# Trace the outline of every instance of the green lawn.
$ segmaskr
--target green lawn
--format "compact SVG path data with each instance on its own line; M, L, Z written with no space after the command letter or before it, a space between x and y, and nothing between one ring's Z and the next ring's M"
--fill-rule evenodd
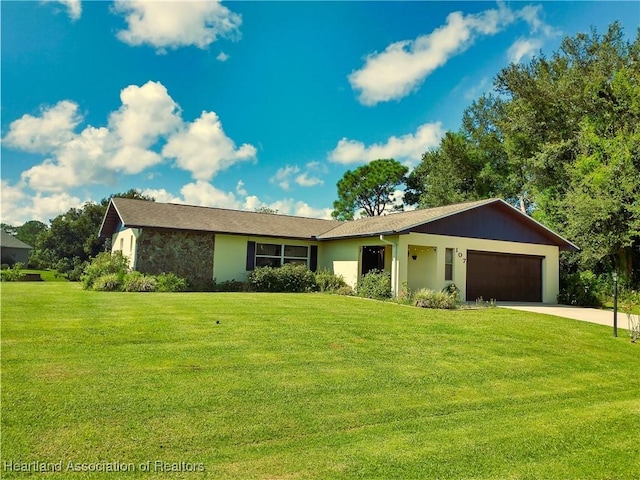
M2 287L2 462L2 478L28 478L30 474L7 470L7 462L48 462L47 469L62 467L62 473L32 474L32 478L68 478L69 461L79 468L110 468L106 462L126 463L129 473L74 473L70 478L137 478L148 464L154 477L237 479L638 479L640 451L640 345L631 344L627 337L613 338L608 327L510 310L431 311L362 299L315 294L139 294L84 292L75 283L4 283ZM175 469L205 469L201 472L155 473L157 460Z

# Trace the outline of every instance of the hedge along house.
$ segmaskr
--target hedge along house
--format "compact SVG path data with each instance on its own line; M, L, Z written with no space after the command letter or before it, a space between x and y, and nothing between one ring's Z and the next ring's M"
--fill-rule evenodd
M258 266L277 266L287 263L301 263L313 270L324 268L342 276L354 287L361 276L374 269L387 271L391 274L393 292L396 296L405 285L412 290L423 288L440 289L452 283L457 285L464 300L473 301L480 297L502 301L556 302L559 288L559 250L576 250L576 246L500 199L491 199L367 218L346 222L183 205L157 203L115 197L110 203L99 234L112 237L112 251L120 250L130 258L131 267L145 273L173 272L188 279L192 284L203 285L211 281L246 280L248 273Z

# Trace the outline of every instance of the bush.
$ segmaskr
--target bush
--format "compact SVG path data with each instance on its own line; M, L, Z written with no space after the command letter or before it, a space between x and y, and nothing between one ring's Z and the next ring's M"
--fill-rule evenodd
M24 278L24 274L22 271L22 263L16 262L12 268L3 269L0 273L0 280L6 282L11 282L20 281Z
M354 290L350 285L347 284L339 288L332 292L333 293L339 295L348 296L352 296L356 295Z
M73 259L65 258L59 260L55 265L55 277L64 276L71 281L80 281L85 270L89 263L80 259L79 257L74 257Z
M187 283L185 279L180 277L173 273L162 273L156 277L156 291L161 292L184 292L187 288Z
M129 292L151 292L155 291L157 282L155 277L151 276L147 276L137 271L132 271L125 275L123 283L124 291Z
M456 294L445 291L436 292L434 290L423 288L414 293L413 302L415 306L423 308L444 309L452 309L456 307Z
M91 289L98 278L110 274L115 274L118 278L119 284L123 283L125 274L129 271L129 263L128 258L123 255L121 251L117 251L112 253L107 252L103 252L97 255L92 261L84 270L82 277L83 288L87 290Z
M460 290L455 283L451 283L442 289L442 292L446 293L451 296L452 296L456 303L459 299Z
M257 267L249 276L249 283L257 292L305 292L312 291L316 288L315 277L313 273L304 265L286 264L278 268L268 267Z
M603 287L602 283L599 279L593 272L588 270L571 274L563 275L561 279L561 285L560 292L558 296L558 302L562 304L592 307L598 307L602 306Z
M328 292L335 293L339 290L341 290L348 286L343 277L332 273L327 269L319 269L315 274L315 282L319 291L322 292Z
M122 278L119 274L115 273L111 273L109 274L103 275L95 279L92 284L92 289L96 291L121 291L123 286L123 282Z
M234 279L226 281L216 283L215 291L222 292L247 292L249 289L249 285L245 282L238 281Z
M375 299L391 298L391 278L389 273L373 269L361 277L359 285L357 287L357 292L358 296Z

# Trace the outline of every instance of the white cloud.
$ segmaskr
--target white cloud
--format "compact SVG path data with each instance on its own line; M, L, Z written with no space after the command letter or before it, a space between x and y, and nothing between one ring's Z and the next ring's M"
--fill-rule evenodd
M183 186L180 191L181 196L176 196L164 189L147 189L141 193L154 197L158 202L178 203L211 207L234 209L248 211L254 211L258 208L265 207L276 210L281 214L330 219L332 208L315 208L302 201L297 201L291 198L274 201L270 203L263 202L256 195L247 195L246 191L237 195L232 192L226 192L219 189L207 182L197 181Z
M480 13L465 15L461 12L454 12L448 15L445 24L428 34L420 36L415 39L396 42L391 44L381 53L376 52L368 55L362 68L351 73L348 77L353 89L359 92L359 100L362 104L371 106L381 102L400 99L417 89L432 72L443 65L453 56L464 52L481 36L494 35L520 19L525 20L529 25L531 30L547 32L551 30L540 18L541 8L526 7L515 12L500 2L497 9L486 10Z
M197 182L188 184L182 187L181 192L185 203L192 205L237 209L240 209L242 205L241 203L232 192L225 192L216 188L208 182L198 181Z
M144 189L141 193L146 196L149 196L153 198L158 202L163 203L184 203L184 201L178 197L169 192L165 189Z
M1 186L2 200L0 213L2 222L13 225L20 225L29 220L38 220L47 223L49 220L73 207L80 207L84 203L79 198L63 192L50 195L44 195L40 192L35 195L28 194L23 183L16 185L11 185L6 181L2 179Z
M303 172L303 173L299 175L295 178L295 182L300 186L305 187L310 187L323 184L324 182L319 177L310 176L307 172Z
M331 219L332 208L315 208L304 202L295 200L290 198L288 199L284 199L273 202L267 206L272 209L276 210L281 214L292 215L306 217L316 218Z
M326 167L324 167L318 162L309 162L305 167L307 171L302 172L300 167L297 165L287 165L278 169L275 175L269 179L270 183L279 185L284 190L290 190L292 183L294 183L302 187L310 187L323 184L323 180L311 173L312 171L326 173Z
M78 114L78 105L68 100L64 100L49 108L42 108L40 117L35 117L28 114L23 115L20 119L11 122L8 133L3 140L4 145L10 147L33 153L45 153L63 145L74 137L74 130L78 124L82 122L82 116Z
M71 20L74 21L78 20L81 16L82 8L80 0L42 0L46 2L51 2L55 1L65 6L67 9L68 14Z
M120 96L122 106L109 116L109 128L118 138L121 145L148 148L156 142L159 136L169 134L178 129L181 124L180 111L178 105L169 95L165 87L159 82L150 81L142 86L130 85L122 90Z
M80 185L97 184L114 184L118 174L137 174L170 158L176 158L178 166L190 171L197 180L209 180L214 174L238 161L256 159L256 149L251 145L244 144L239 148L225 135L218 117L212 112L205 112L193 123L184 122L179 107L161 83L150 81L141 86L131 85L121 91L121 107L109 115L106 127L87 126L78 133L74 131L84 119L78 113L78 105L66 99L51 107L43 108L39 116L25 115L10 124L8 133L2 140L4 146L34 153L45 154L47 159L23 172L22 179L31 188L37 191L61 192ZM166 144L162 154L156 151L163 140Z
M291 185L291 180L294 175L300 172L300 168L296 165L296 166L287 165L284 167L282 167L277 170L276 174L269 179L270 183L279 185L283 190L289 190Z
M329 161L342 164L365 163L378 159L390 158L413 165L417 164L421 159L425 151L438 145L441 137L445 134L440 122L422 124L414 134L407 134L400 137L392 136L384 143L378 143L368 146L362 142L345 138L341 139L334 150L329 153Z
M229 55L223 52L221 52L217 55L216 59L222 62L226 62L230 57Z
M179 132L171 136L162 150L162 155L167 158L175 158L178 166L183 169L190 171L196 180L208 181L219 171L227 168L236 162L250 160L255 160L257 151L255 147L249 144L244 144L237 149L233 140L226 136L221 123L215 112L202 112L201 116L193 122L188 124Z
M240 195L245 196L248 194L247 190L245 189L245 185L243 181L241 180L239 180L236 185L236 193Z
M119 31L117 35L120 40L132 46L147 45L157 48L159 52L163 52L168 47L174 49L186 46L195 46L204 49L220 37L238 38L240 34L239 30L242 20L240 15L229 10L218 1L209 0L205 1L157 1L135 0L116 0L113 8L116 13L123 15L127 24L127 29Z
M107 167L110 136L108 129L104 128L95 128L90 126L85 128L82 132L51 152L54 158L48 158L41 164L32 167L22 173L22 179L26 181L30 188L38 191L61 192L73 187L85 184L105 183L109 184L114 182L114 172Z
M531 39L519 39L511 45L511 46L508 50L507 55L510 62L515 63L519 63L524 58L531 58L539 51L543 44L542 40L530 38Z

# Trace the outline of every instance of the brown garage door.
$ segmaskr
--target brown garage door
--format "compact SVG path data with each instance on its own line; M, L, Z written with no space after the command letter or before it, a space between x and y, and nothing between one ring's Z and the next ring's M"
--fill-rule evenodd
M469 302L481 297L485 300L537 302L542 302L542 257L525 255L507 254L489 252L467 251L467 274L466 297Z

